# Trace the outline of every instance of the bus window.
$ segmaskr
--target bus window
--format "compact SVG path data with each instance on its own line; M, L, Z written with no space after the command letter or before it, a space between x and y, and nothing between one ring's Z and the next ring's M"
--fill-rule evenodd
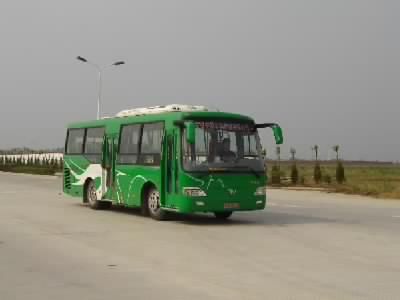
M185 170L190 171L203 171L207 172L210 168L218 168L233 172L240 170L250 169L260 173L264 171L263 161L261 159L261 148L257 131L252 129L252 124L229 122L213 121L197 122L195 145L187 143L185 129L183 136L183 157L182 159Z
M85 129L69 129L67 139L66 154L81 154L83 150L83 145L84 139Z
M119 157L118 162L121 164L137 164L137 159L139 152L139 139L141 128L141 124L136 124L134 125L127 125L122 127L119 150Z
M100 163L101 161L102 146L103 142L104 134L104 128L88 128L86 133L85 146L85 151L84 152L86 157L93 163Z
M151 165L160 165L161 157L161 147L164 129L163 131L163 123L152 123L150 124L144 124L143 129L141 146L140 157L140 164Z
M248 159L254 158L258 158L259 154L261 150L259 146L258 136L253 134L247 134L243 135L243 157L247 158Z

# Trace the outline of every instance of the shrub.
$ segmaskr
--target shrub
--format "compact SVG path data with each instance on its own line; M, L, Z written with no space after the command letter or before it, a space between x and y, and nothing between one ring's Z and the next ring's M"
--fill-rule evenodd
M291 180L292 184L296 185L298 183L299 177L298 171L296 163L294 163L291 168Z
M271 183L274 184L280 184L281 180L280 179L280 171L277 165L275 165L272 167L271 174Z
M330 184L332 181L331 176L329 174L325 174L323 177L323 181L328 184Z
M316 163L316 164L314 168L314 179L315 183L319 184L320 183L322 178L322 174L321 169L319 163Z
M336 179L337 183L341 184L345 182L346 178L345 177L345 172L343 164L339 161L338 161L336 169Z

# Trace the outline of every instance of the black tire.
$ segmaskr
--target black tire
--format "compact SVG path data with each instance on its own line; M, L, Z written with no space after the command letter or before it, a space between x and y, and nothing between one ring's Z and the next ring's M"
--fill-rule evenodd
M224 212L214 212L214 214L217 219L224 220L228 219L233 213L232 211L228 211Z
M145 199L144 203L147 211L151 218L152 218L159 221L164 220L167 218L167 212L162 209L160 205L160 194L158 190L154 187L150 187L152 188L148 189L145 195Z
M85 191L85 197L84 202L86 202L89 204L90 208L97 210L102 209L107 209L111 208L112 204L112 202L108 201L101 201L97 200L96 186L93 180L90 180L87 184Z

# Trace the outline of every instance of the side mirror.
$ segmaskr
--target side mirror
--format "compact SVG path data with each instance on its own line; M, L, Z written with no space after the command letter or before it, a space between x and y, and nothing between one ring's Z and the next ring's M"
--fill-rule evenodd
M186 124L186 139L189 145L190 144L195 144L196 136L196 124L192 122L190 122Z
M265 128L269 127L272 128L275 139L276 144L278 145L283 144L283 135L281 127L278 124L274 123L265 123L261 124L255 124L255 128Z
M283 144L283 135L281 127L277 125L273 126L272 128L275 139L277 145Z

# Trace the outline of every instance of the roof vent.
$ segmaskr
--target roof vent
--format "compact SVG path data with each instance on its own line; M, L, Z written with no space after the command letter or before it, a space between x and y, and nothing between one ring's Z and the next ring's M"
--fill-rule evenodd
M185 112L204 111L208 111L208 109L204 106L187 105L177 104L169 104L171 105L160 106L156 106L143 108L139 108L124 110L116 114L116 117L141 116L144 115L156 114L159 114L169 112Z

